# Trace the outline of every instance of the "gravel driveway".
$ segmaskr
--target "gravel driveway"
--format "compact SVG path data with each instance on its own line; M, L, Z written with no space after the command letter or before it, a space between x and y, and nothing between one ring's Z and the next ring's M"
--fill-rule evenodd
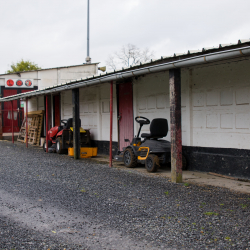
M110 168L106 165L83 159L76 161L66 155L48 154L44 153L41 149L34 147L25 148L24 144L14 144L4 141L0 141L0 156L1 160L0 171L0 249L125 249L250 249L250 195L234 193L226 189L214 187L171 183L168 179L140 174L132 169L124 169Z

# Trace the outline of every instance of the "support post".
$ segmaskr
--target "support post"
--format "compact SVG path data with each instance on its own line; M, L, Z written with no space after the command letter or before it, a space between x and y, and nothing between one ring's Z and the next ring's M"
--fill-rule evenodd
M80 118L79 111L80 113L79 106L79 88L75 88L77 89L72 89L72 97L73 115L73 141L74 155L74 159L79 159L80 157Z
M48 154L48 111L49 113L48 108L48 95L46 95L46 151Z
M112 140L113 124L113 81L111 81L110 86L110 142L109 157L109 167L112 167Z
M26 98L26 146L28 149L28 98Z
M171 181L177 183L181 183L182 181L182 142L181 119L181 73L180 69L173 69L169 70L169 76L170 98L170 121L171 143Z
M12 120L11 118L12 130L12 143L14 143L14 121L13 117L14 119L13 114L13 101L11 101L11 114Z
M0 105L0 140L2 140L2 102ZM1 88L0 87L0 89L1 89Z

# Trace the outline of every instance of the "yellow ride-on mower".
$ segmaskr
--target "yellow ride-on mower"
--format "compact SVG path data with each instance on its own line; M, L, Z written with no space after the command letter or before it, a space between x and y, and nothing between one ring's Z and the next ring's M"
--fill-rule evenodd
M151 125L150 120L144 117L138 116L134 120L141 125L140 126L137 136L135 136L129 146L125 147L122 152L118 152L118 155L114 156L116 161L123 161L126 167L132 168L136 167L138 163L144 164L148 172L156 172L161 165L171 162L171 145L170 141L159 139L167 136L168 130L168 123L167 119L161 118L157 118L152 120ZM142 133L140 138L140 134L142 126L150 124L150 133ZM186 166L186 161L184 156L182 156L183 170ZM130 142L126 138L125 141Z

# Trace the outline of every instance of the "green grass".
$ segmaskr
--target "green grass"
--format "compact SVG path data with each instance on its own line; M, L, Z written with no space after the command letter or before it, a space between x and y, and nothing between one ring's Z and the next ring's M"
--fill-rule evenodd
M212 215L216 215L216 216L220 214L213 212L206 212L203 214L211 216Z
M188 183L184 183L184 186L187 187L191 184Z
M240 204L243 209L248 207L247 206L246 204Z
M86 192L85 188L83 188L79 191L82 192Z
M169 195L169 191L165 191L164 193L165 195Z

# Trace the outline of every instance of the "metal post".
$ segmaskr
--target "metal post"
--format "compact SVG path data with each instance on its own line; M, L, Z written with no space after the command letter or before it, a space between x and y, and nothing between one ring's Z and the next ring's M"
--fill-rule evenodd
M89 0L88 1L87 5L88 3L87 10L87 57L89 57Z
M180 69L170 69L169 72L170 99L170 121L171 143L171 178L172 182L181 183L182 181L182 142L181 119L181 74Z
M110 142L109 157L109 167L112 167L112 140L113 124L113 81L111 81L110 86Z
M28 98L26 98L26 146L28 149Z
M0 140L2 140L2 102L0 105ZM1 89L1 88L0 87L0 89Z
M14 122L13 117L14 119L13 114L13 101L11 101L11 113L12 121L11 119L12 125L12 143L14 143Z
M74 159L79 159L80 157L80 125L79 104L79 88L75 88L77 89L72 89L72 97L73 115L73 141L74 155Z
M46 151L48 154L48 95L46 95Z

